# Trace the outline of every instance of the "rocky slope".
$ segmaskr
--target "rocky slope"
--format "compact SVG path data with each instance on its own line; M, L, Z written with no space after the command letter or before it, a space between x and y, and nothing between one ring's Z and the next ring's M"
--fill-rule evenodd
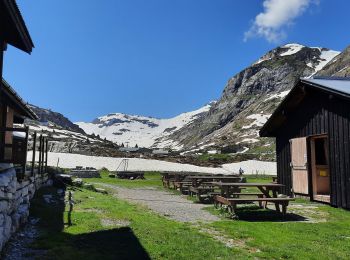
M118 146L114 143L103 139L93 134L91 135L85 133L82 129L60 113L56 112L36 106L30 105L31 109L33 109L40 119L38 121L30 120L26 120L25 123L30 128L29 146L30 150L32 148L33 134L36 131L38 135L49 136L49 151L53 152L76 153L88 155L115 156L122 155L117 151Z
M218 102L214 104L206 114L188 125L170 135L168 138L172 140L176 140L187 150L198 151L204 148L213 147L223 147L230 143L233 151L258 154L269 153L273 154L274 149L272 140L258 137L258 130L266 121L280 101L297 81L301 77L309 77L317 73L324 68L326 64L340 53L324 48L312 48L296 44L288 44L272 50L263 56L257 61L230 79L225 87L221 97Z
M332 60L318 73L317 72L317 76L330 76L349 77L350 75L350 47L349 45L342 53L337 56Z
M39 122L43 125L47 125L56 126L56 127L84 134L86 133L77 125L71 122L70 120L60 113L52 111L52 110L41 108L37 106L33 105L30 104L29 106L36 114L39 118Z

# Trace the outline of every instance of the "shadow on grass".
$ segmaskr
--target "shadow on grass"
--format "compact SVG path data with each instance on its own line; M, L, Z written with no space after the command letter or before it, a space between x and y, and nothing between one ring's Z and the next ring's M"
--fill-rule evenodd
M239 220L253 222L287 222L306 221L307 219L303 216L292 213L288 213L284 216L280 213L275 210L271 209L262 209L255 205L251 205L253 206L248 206L240 207L236 210L236 214Z
M84 234L76 235L71 238L73 247L79 250L86 250L97 256L99 256L105 259L151 259L147 253L140 243L137 237L133 232L131 228L127 227L122 227L118 228L107 230L98 231Z
M65 203L64 200L64 192L57 192L56 188L50 187L41 189L37 192L32 202L31 211L32 216L40 219L39 224L42 234L40 238L32 246L48 251L45 259L72 259L76 258L89 259L150 259L148 254L141 244L131 228L127 227L123 227L104 230L94 231L87 233L75 234L65 233L64 227L68 224L64 222ZM47 200L48 195L52 196L49 202Z

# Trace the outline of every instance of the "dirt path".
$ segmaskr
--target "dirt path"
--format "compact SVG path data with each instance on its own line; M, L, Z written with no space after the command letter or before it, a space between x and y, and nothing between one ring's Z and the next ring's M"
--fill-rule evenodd
M124 188L109 184L95 183L101 186L112 189L117 197L134 203L138 203L146 206L152 210L162 215L174 220L184 222L211 222L219 220L218 217L202 209L207 206L206 205L194 203L181 196L170 193L152 188Z

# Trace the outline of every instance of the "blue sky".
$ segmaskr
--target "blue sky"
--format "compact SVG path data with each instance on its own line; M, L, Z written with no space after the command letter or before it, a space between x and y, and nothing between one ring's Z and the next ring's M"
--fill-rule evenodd
M5 57L4 76L25 100L36 105L58 111L75 121L90 121L98 116L114 112L119 112L159 117L171 117L183 112L195 109L214 99L218 99L228 79L256 60L267 51L279 45L291 42L297 42L305 45L326 47L336 50L341 50L350 45L348 13L350 9L350 1L342 0L175 0L39 0L33 1L17 0L36 47L30 56L9 46Z

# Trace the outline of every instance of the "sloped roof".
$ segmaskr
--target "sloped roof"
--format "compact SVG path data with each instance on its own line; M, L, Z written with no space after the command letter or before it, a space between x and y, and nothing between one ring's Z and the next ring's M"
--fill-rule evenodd
M316 77L308 79L302 77L301 82L307 83L316 87L332 92L336 92L339 94L350 95L350 78L346 77Z
M34 45L19 9L17 5L15 0L0 0L0 11L2 31L4 39L7 43L11 45L28 53L31 53Z
M38 117L28 105L16 92L3 78L2 80L2 90L5 96L5 98L9 99L14 103L15 103L19 111L18 112L24 117L36 120L38 119Z
M259 132L260 136L268 137L272 137L276 135L276 131L286 120L285 111L290 111L296 108L300 102L305 98L305 92L301 86L304 86L321 91L343 97L343 98L350 99L350 78L344 77L315 77L313 78L301 78L298 82L292 89L286 97L284 98L268 120L264 125Z

